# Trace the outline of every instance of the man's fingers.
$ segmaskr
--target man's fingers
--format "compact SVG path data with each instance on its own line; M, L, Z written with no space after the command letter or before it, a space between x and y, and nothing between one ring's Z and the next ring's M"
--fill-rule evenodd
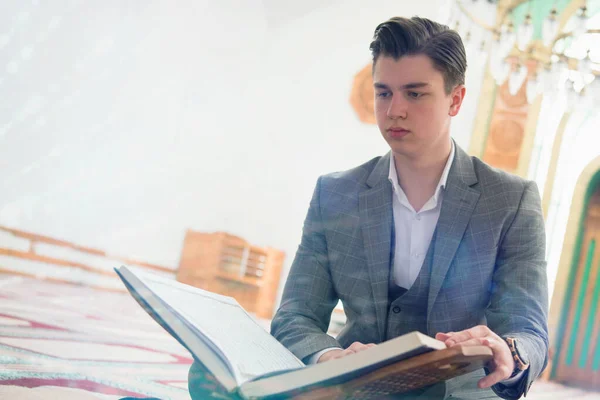
M478 381L478 388L487 388L492 386L499 382L509 378L512 372L508 366L504 365L499 365L501 366L496 366L495 370L491 373L485 377Z
M501 339L489 338L485 338L483 341L484 345L489 347L493 350L494 363L498 368L505 369L508 373L507 377L511 375L515 367L515 363L505 342Z
M361 348L362 346L366 346L362 343L357 341L355 342L354 342L346 349L350 349L353 350Z
M350 355L355 353L355 351L351 349L346 349L340 353L340 357L342 357Z
M360 342L353 342L348 348L343 350L339 349L332 350L325 353L319 358L318 363L323 362L330 360L341 358L370 348L376 346L374 343L364 344Z
M493 355L493 359L488 366L492 370L490 374L480 380L477 385L481 388L487 388L510 377L514 369L514 363L508 347L504 340L492 331L486 326L482 325L458 332L440 333L436 334L436 339L441 340L449 347L460 345L464 346L483 345L489 347L492 351Z
M493 352L494 360L498 365L506 364L505 359L507 354L502 351L504 346L505 346L504 342L497 340L492 337L482 338L482 344L491 348ZM510 354L508 354L508 357L511 358Z
M344 357L355 353L354 351L348 348L335 354L331 359L336 359Z
M493 369L491 373L478 382L478 386L481 388L487 388L510 377L514 369L514 362L509 354L507 354L503 351L505 344L501 339L497 340L493 337L486 337L488 338L483 338L482 343L492 349L494 358L492 363Z
M479 346L484 345L490 347L485 343L486 339L487 338L474 338L458 343L454 343L453 345L449 345L447 344L448 347L459 346L457 345L464 346Z
M452 345L470 340L474 338L480 338L488 336L492 333L487 326L480 325L475 327L451 334L449 339L445 341L447 346L452 346Z
M348 348L348 349L354 351L352 352L357 352L362 351L374 346L375 344L372 343L368 344L364 344L360 342L353 342Z
M332 349L322 354L317 361L317 363L320 363L337 358L336 355L344 351L341 349Z
M330 359L336 359L348 356L349 355L360 352L372 347L376 346L374 343L364 344L360 342L353 342L347 349L340 351L336 352Z

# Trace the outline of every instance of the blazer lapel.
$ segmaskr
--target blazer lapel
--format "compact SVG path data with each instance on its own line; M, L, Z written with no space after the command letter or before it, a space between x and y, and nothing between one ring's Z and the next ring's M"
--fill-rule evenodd
M430 285L428 299L428 309L427 316L429 320L435 301L444 281L450 265L462 240L465 231L480 195L479 191L471 186L476 184L477 180L471 158L459 147L455 144L456 153L454 161L449 173L443 197L442 205L434 239L434 250L431 271Z
M360 224L361 225L364 245L375 306L377 324L380 341L385 340L385 333L387 321L388 293L392 244L392 226L393 222L392 199L392 187L388 179L389 165L391 154L389 153L379 160L366 182L369 188L359 194L359 202Z

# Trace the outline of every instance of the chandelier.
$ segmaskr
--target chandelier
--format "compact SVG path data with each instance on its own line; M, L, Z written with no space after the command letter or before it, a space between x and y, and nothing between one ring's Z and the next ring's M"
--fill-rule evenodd
M600 13L590 20L585 1L578 1L578 11L561 30L556 0L452 0L448 25L459 33L463 39L468 55L472 56L480 66L487 62L491 74L497 85L508 84L509 93L515 96L525 84L526 99L530 104L540 95L557 95L561 93L566 97L567 111L576 106L590 107L600 101L600 29L590 29L594 27L600 28Z

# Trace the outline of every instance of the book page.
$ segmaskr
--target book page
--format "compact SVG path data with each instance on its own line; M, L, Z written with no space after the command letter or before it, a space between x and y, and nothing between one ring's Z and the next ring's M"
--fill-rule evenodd
M259 325L234 299L212 293L173 281L168 280L146 274L138 274L151 291L157 295L175 311L188 320L201 334L210 339L228 360L233 368L240 383L244 382L256 376L276 371L297 368L305 365Z

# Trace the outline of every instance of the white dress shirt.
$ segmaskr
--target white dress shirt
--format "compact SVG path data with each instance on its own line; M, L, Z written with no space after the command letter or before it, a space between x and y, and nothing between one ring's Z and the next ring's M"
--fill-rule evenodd
M452 149L433 195L418 212L412 207L399 183L393 156L390 159L389 174L388 178L392 185L393 190L392 203L395 233L394 256L392 275L395 284L406 289L410 289L419 274L432 239L435 228L439 219L444 190L455 154L454 144L452 141Z

